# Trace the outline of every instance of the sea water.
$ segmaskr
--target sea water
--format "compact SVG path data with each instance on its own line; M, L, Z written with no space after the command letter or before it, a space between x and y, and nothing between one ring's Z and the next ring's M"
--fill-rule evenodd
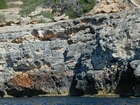
M0 101L0 105L140 105L140 98L103 98L87 97L36 97L32 98L1 98Z

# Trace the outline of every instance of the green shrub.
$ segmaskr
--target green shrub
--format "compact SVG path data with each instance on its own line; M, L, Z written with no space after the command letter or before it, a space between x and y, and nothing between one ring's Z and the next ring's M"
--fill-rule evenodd
M4 9L8 8L8 6L6 2L6 0L0 0L0 9Z
M81 11L79 9L78 11L74 9L72 5L69 5L68 9L66 9L68 10L64 12L68 17L69 15L69 18L73 19L81 16Z
M95 4L95 0L80 0L79 2L82 6L83 4L83 13L89 12L92 8L93 10L93 8Z
M92 8L93 10L93 8L95 4L95 0L74 0L77 2L75 2L68 0L70 1L57 0L60 1L52 5L53 10L56 12L58 11L59 12L63 14L65 14L69 16L69 18L73 18L71 19L79 17L83 14L89 12ZM61 6L61 9L58 9L58 6L60 8Z
M52 2L56 2L54 3L60 2L60 0L52 0Z
M53 13L47 12L43 12L43 11L38 15L41 15L46 18L53 19L53 17L56 15L52 12Z
M47 23L42 19L37 22L39 23Z
M20 0L8 0L8 2L15 2Z

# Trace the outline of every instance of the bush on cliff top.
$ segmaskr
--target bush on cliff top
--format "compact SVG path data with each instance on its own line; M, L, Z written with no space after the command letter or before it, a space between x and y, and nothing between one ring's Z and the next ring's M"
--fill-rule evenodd
M8 6L6 2L6 0L0 0L0 9L4 9L8 8Z
M44 3L44 0L21 0L23 3L23 5L21 5L22 10L18 13L22 16L26 16L36 9L36 7Z
M42 6L47 8L49 7L53 9L53 13L56 14L56 13L65 14L69 16L71 18L75 18L79 17L83 14L88 12L93 8L95 4L95 0L74 0L76 1L70 0L21 0L23 1L22 10L20 11L20 15L25 16L26 16L32 12L33 11L34 11L37 6Z
M55 3L53 2L45 2L45 6L48 7L54 8L53 9L53 11L57 13L58 12L62 14L66 14L67 15L71 18L75 18L79 17L83 14L88 12L92 9L93 9L95 4L95 0L52 0L56 2Z
M88 12L92 9L93 9L95 4L95 0L77 0L77 2L75 3L71 2L70 4L66 5L66 7L64 7L63 12L69 16L71 18L75 18L79 17L83 14Z

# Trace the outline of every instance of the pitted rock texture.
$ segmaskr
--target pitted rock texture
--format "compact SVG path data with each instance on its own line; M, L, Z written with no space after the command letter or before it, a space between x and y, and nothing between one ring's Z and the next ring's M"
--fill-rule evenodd
M132 0L96 0L96 4L94 8L88 13L86 14L88 15L92 14L107 13L115 13L121 11L131 9L129 8L133 7L133 3L129 2Z
M5 94L10 95L17 97L27 96L48 95L84 95L86 94L95 95L93 94L102 95L118 94L121 96L140 96L139 84L140 76L139 64L140 60L139 39L140 9L136 8L132 10L123 11L118 13L104 14L100 14L92 16L87 16L72 20L66 20L48 24L30 25L23 27L15 26L18 28L6 27L1 27L2 31L0 33L0 39L1 37L0 46L0 86L1 86L0 90L2 93L1 97Z

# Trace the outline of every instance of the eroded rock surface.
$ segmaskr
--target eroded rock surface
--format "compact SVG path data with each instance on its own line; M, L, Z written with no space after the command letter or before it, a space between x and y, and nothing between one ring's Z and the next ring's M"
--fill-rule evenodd
M92 14L107 13L115 13L121 11L130 9L132 6L132 5L129 0L96 0L96 4L94 8L88 13L86 14L88 15Z
M118 13L104 14L100 14L93 16L87 16L72 20L65 20L53 23L47 24L29 25L21 27L16 25L16 28L8 27L2 27L0 34L0 90L2 94L1 97L5 94L10 95L17 97L27 96L46 95L83 95L88 94L92 95L96 94L101 95L118 94L121 96L139 96L140 94L139 88L140 70L139 71L140 64L139 35L140 13L140 9L136 8L132 10L123 11Z

